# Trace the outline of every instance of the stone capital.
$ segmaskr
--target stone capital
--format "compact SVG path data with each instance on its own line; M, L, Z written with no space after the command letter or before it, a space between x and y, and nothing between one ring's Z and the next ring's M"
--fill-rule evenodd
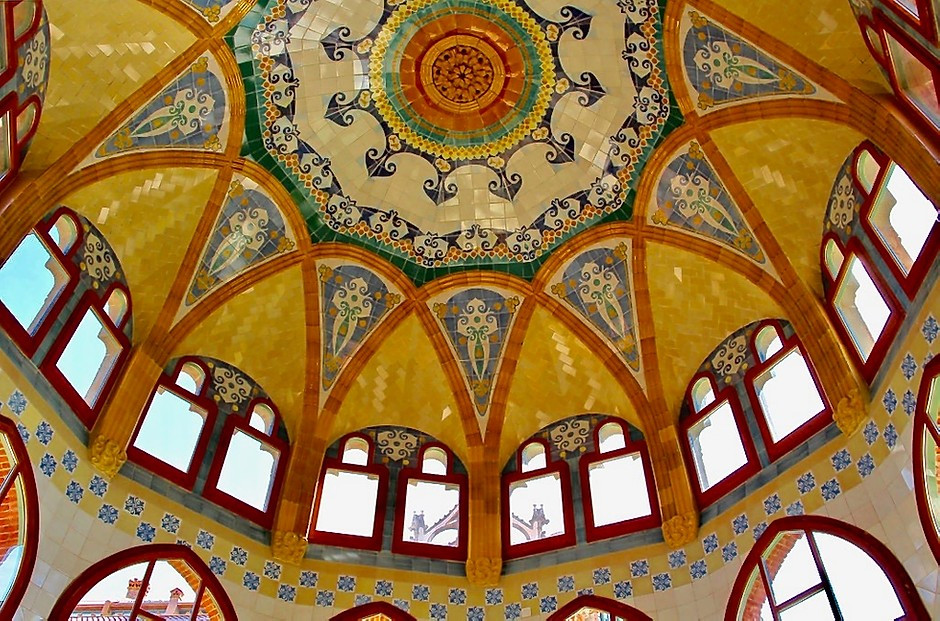
M89 450L91 463L109 479L114 477L127 460L126 450L122 444L107 436L99 433L94 435Z
M481 557L468 559L466 565L466 575L470 583L479 586L494 586L499 583L502 567L502 559L497 557Z
M863 399L861 397L860 392L857 388L853 388L844 397L840 399L833 414L833 418L842 433L846 435L850 435L859 429L866 418L867 414Z
M294 565L300 565L305 555L308 543L305 537L295 532L289 531L274 531L272 534L272 550L274 558L280 561Z
M698 515L693 512L683 514L674 516L663 523L662 528L664 539L667 545L672 549L677 549L693 541L698 531Z

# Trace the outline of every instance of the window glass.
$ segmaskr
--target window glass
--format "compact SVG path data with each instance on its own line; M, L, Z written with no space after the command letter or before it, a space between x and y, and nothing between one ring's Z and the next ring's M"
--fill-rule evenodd
M136 615L134 619L190 618L196 605L196 594L200 581L191 568L182 561L156 560L152 565L151 574L147 577L149 562L138 563L115 571L90 588L72 612L73 618L90 615L97 619L106 606L109 612L108 618L130 618L139 593L143 592L139 609L141 614ZM208 592L203 593L204 602Z
M25 330L34 335L42 321L68 282L68 276L64 268L35 233L30 232L24 238L0 269L0 300Z
M858 155L856 163L856 175L865 192L870 193L874 187L877 177L881 170L881 166L872 154L867 148L863 148Z
M588 475L592 505L593 521L595 526L602 526L650 515L651 511L650 501L644 467L639 453L632 453L599 462L592 463L588 468Z
M113 369L121 350L120 345L94 310L89 308L86 312L55 365L66 379L90 407L94 407L100 395L102 387Z
M562 485L559 473L553 472L548 474L530 479L511 483L509 487L509 506L511 515L510 544L517 544L553 536L565 533L562 492Z
M273 410L264 404L258 403L253 409L249 418L249 426L267 435L271 435L273 431L275 416Z
M870 220L877 234L899 267L907 274L920 254L928 237L937 221L937 211L934 206L899 166L892 164L889 168L885 181L874 200Z
M940 438L940 384L940 375L932 378L926 405L927 423L923 428L923 452L924 474L927 505L930 511L931 521L936 534L940 537L940 477L938 477L938 467L940 463L937 438Z
M803 532L783 534L779 541L765 557L770 557L772 561L764 561L770 563L775 561L780 564L777 572L769 571L774 598L777 603L782 603L816 585L820 584L821 580L808 540ZM781 562L779 558L782 554L786 554Z
M940 103L937 96L937 89L931 69L923 63L889 32L885 31L888 50L898 85L901 90L901 95L924 115L936 128L940 128Z
M834 298L834 306L850 336L853 343L863 360L867 360L887 324L890 314L890 309L879 291L867 269L857 256L852 255L846 273Z
M205 377L205 373L199 365L190 362L183 365L175 381L176 385L194 395L198 395L201 390Z
M825 249L825 259L827 271L833 280L837 278L842 265L844 261L844 255L834 240L831 239L827 241Z
M796 605L781 612L780 617L781 621L822 621L835 620L835 618L827 597L824 591L820 591Z
M25 541L25 529L26 519L23 499L22 480L19 476L0 504L0 561L0 605L5 603L21 570Z
M345 471L329 467L325 473L315 529L322 532L371 537L374 531L379 483L379 476L374 474Z
M422 472L429 474L442 475L447 475L447 456L445 452L438 448L430 448L425 451L423 455Z
M14 35L18 38L25 34L33 23L35 19L38 6L36 0L26 0L14 6L13 11Z
M10 133L11 131L11 121L9 112L5 112L0 118L0 179L4 179L10 171L12 166L12 149L13 147ZM6 54L5 50L0 54L5 60Z
M277 450L242 431L235 429L221 469L217 485L218 489L262 511L267 509L279 454Z
M802 354L798 348L794 348L769 368L754 379L754 386L773 441L778 442L825 409L821 396Z
M605 453L625 448L626 445L622 427L619 424L610 422L603 425L598 431L599 445L599 452Z
M703 377L696 381L692 390L692 398L695 411L700 411L715 401L715 395L711 383L708 379Z
M406 541L453 547L458 546L459 524L459 501L460 485L410 479L407 484L402 539Z
M137 448L145 452L182 472L188 471L207 416L206 411L162 386L158 386L133 445Z
M351 438L345 442L342 460L345 463L364 466L368 465L369 455L369 446L367 442L361 438Z
M892 584L879 565L864 551L853 544L839 537L827 533L817 532L814 536L824 566L840 609L845 619L866 619L872 621L891 621L903 616L904 612ZM864 593L866 597L858 597L858 593Z
M747 456L739 432L730 403L725 401L688 430L688 435L699 481L704 492L747 463Z
M917 5L917 0L888 0L894 2L898 6L904 10L908 12L916 18L920 18L919 9Z
M523 473L544 468L547 466L546 456L544 446L538 442L532 442L525 447L522 452L522 465L521 470Z
M775 327L771 326L766 326L760 331L755 339L756 344L760 361L765 361L781 350L783 347L779 334Z

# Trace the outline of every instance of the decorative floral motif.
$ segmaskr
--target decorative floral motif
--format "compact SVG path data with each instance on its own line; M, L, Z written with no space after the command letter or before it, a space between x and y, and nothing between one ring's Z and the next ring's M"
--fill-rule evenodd
M807 493L816 487L815 477L810 471L800 476L797 481L797 488L801 495Z
M225 573L227 566L225 560L217 556L212 556L209 560L209 568L212 573L216 575L221 576Z
M563 593L570 592L574 590L574 580L573 576L567 575L558 578L557 583L557 587L559 592Z
M143 513L145 506L145 502L141 499L132 495L127 497L124 504L124 510L131 515L139 516Z
M208 22L215 23L219 21L225 11L237 1L235 0L184 0L196 8Z
M240 372L233 367L216 364L212 368L212 389L214 393L214 398L230 406L236 411L241 404L247 402L252 392L252 386L248 379Z
M10 396L7 402L7 404L11 411L18 417L22 415L28 405L28 402L24 394L18 390L15 390Z
M801 499L789 504L785 511L787 516L794 516L803 515L805 512L805 508Z
M670 589L672 586L671 575L665 572L653 575L652 580L654 591L664 591Z
M334 604L335 592L327 590L322 590L317 592L316 601L316 605L322 607L332 607Z
M722 558L725 563L727 563L735 559L738 555L737 544L734 542L730 542L722 548Z
M500 588L489 588L485 590L485 602L487 606L494 606L502 604L503 600L503 590Z
M863 434L868 445L872 445L878 437L880 433L877 424L873 421L869 421L866 425L863 431Z
M590 424L588 420L582 419L569 419L552 427L548 433L550 439L557 449L561 452L575 452L582 448L590 436Z
M41 98L45 93L49 76L50 54L51 50L49 45L50 35L50 27L45 12L43 12L39 27L35 34L19 48L17 54L19 59L18 84L17 89L21 103L33 95L37 95Z
M181 522L179 518L173 514L165 513L161 520L161 528L167 532L175 535L178 532Z
M243 586L250 591L257 591L260 585L260 576L250 571L246 571L243 578Z
M925 321L921 329L921 332L928 344L932 344L937 338L940 333L940 324L934 316L930 314Z
M89 483L89 490L96 496L100 498L104 497L108 490L109 485L106 480L98 475L94 475Z
M39 463L39 470L47 477L51 477L54 473L57 467L57 463L54 457L50 453L44 454Z
M707 575L707 562L703 559L695 561L690 565L690 574L693 580L697 580Z
M829 501L840 495L841 491L840 483L837 479L833 478L824 483L821 488L821 493L824 500Z
M739 514L732 522L732 528L735 535L739 535L747 531L749 527L749 523L748 518L746 514Z
M859 473L862 478L869 476L876 466L872 455L867 453L857 461L857 468Z
M77 456L71 449L67 449L63 455L61 462L66 471L70 473L74 473L78 466L79 461Z
M140 522L136 531L136 536L142 541L146 543L151 543L155 539L156 531L154 526L146 522Z
M109 504L103 504L100 508L97 517L105 524L112 525L117 521L119 514L118 509Z
M836 472L839 472L847 468L852 463L852 459L851 455L847 449L842 449L831 457L831 462Z
M713 533L704 538L702 541L704 553L708 554L718 549L719 545L717 534Z
M81 258L80 267L84 273L93 280L93 287L97 289L115 279L120 278L119 267L112 249L103 239L97 231L89 231L85 236L81 251Z
M645 576L649 574L649 561L645 559L631 562L630 567L630 571L633 578Z
M625 599L633 596L633 590L632 583L629 581L619 581L614 584L614 597L618 599Z
M230 554L230 560L237 565L242 566L246 564L248 559L248 555L247 551L240 547L234 546Z
M210 550L214 547L215 539L214 535L204 530L201 529L197 532L196 541L197 546L206 550Z

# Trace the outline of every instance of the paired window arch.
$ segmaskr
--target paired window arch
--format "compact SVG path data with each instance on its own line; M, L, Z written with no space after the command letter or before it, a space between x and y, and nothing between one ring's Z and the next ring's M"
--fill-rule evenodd
M641 611L624 603L594 595L583 595L576 598L549 616L547 621L652 621L652 618Z
M940 562L940 357L935 357L925 366L917 402L917 407L914 418L913 443L913 458L915 491L919 516L928 542L936 559Z
M130 293L116 254L99 230L86 219L65 208L60 208L48 216L26 235L0 268L0 323L25 355L29 356L68 403L84 425L91 428L118 376L130 349L132 330Z
M792 618L833 619L863 619L891 621L898 619L925 619L929 616L907 572L885 545L857 527L823 516L800 516L776 519L762 535L745 559L733 587L725 615L726 621L767 621Z
M412 615L386 602L379 601L366 604L344 611L332 617L330 621L414 621L415 619Z
M919 290L940 248L940 231L937 208L918 188L902 169L867 140L857 148L843 166L835 185L827 214L820 258L827 305L832 320L866 379L871 381L882 363L911 302Z
M467 547L467 475L463 466L446 446L421 432L401 427L375 427L345 436L329 449L321 471L309 537L312 542L377 551L387 548L396 553L452 560L465 560ZM383 527L388 520L392 525L391 537L387 537Z
M199 621L234 621L237 617L234 607L218 580L194 551L183 545L167 544L152 544L122 551L108 557L85 570L66 589L55 605L50 615L51 619L62 619L92 617L96 615L157 620L187 618Z
M765 320L749 324L726 338L700 368L688 387L680 418L680 427L684 435L683 450L689 471L694 473L695 491L701 505L707 506L738 486L765 466L780 458L831 423L831 409L812 364L791 325L783 320Z
M27 589L36 559L40 526L38 499L34 477L27 450L13 421L0 415L0 618L12 618Z
M185 357L172 362L157 384L131 438L127 458L161 476L267 528L272 524L274 512L274 500L278 495L289 451L287 433L276 408L257 383L235 367L214 359Z
M578 525L584 524L584 542L591 542L657 527L661 520L648 452L641 433L622 420L593 414L572 417L546 427L521 445L504 471L502 484L504 557L514 558L578 544Z

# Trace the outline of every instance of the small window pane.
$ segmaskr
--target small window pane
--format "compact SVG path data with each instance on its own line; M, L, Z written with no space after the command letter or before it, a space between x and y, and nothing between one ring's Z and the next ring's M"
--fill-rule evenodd
M904 612L890 580L872 557L855 545L839 537L825 533L814 533L822 561L833 588L836 599L845 619L865 619L869 621L892 621L902 616ZM864 593L866 597L859 597L859 593Z
M940 536L940 492L938 474L938 455L937 451L938 445L933 435L926 427L921 430L923 434L923 452L922 456L924 467L924 482L927 504L930 510L933 527L937 535Z
M553 536L565 533L561 477L556 471L546 475L512 483L509 489L509 501L511 517L510 544L517 544Z
M459 485L416 480L412 479L407 484L402 539L406 541L453 547L458 546L459 524L459 500L460 490Z
M325 473L315 529L319 531L369 537L373 535L377 504L379 477L373 474L346 471L330 468Z
M919 9L917 5L917 0L893 0L898 6L909 13L916 18L920 18Z
M142 562L118 570L105 577L90 589L86 593L80 600L78 609L82 609L82 605L95 604L100 604L106 601L116 602L133 602L136 597L136 593L128 591L131 580L143 580L148 563ZM127 597L132 593L135 597Z
M361 438L352 438L347 440L344 447L342 461L348 464L364 466L368 464L369 454L368 450L369 446L367 442Z
M834 298L834 306L848 332L855 347L863 359L867 360L887 324L891 311L874 282L866 267L856 256L852 256L845 276Z
M638 452L602 461L593 463L588 468L594 526L603 526L650 515L651 511L649 495L643 462Z
M443 475L447 475L447 455L443 450L436 448L432 448L425 451L422 464L422 472L428 474Z
M600 442L599 451L605 453L625 448L626 445L622 426L616 423L607 423L601 427L598 433L598 437Z
M0 269L0 300L25 330L34 335L46 314L61 293L68 281L68 275L57 259L49 251L37 235L31 231L20 243Z
M934 206L899 166L892 164L873 205L870 221L882 242L902 271L907 274L919 256L937 220L938 214Z
M708 489L728 476L747 463L747 458L730 403L725 401L708 415L689 429L688 435L699 481L703 491Z
M755 378L754 385L773 441L778 442L825 409L816 384L799 349L793 349L771 367Z
M140 430L134 442L134 446L182 472L188 472L207 414L205 410L167 390L163 386L159 386L143 420Z
M703 377L696 381L692 390L692 396L694 408L696 412L700 411L715 401L715 395L711 383L708 379Z
M33 23L35 19L38 6L36 0L26 0L14 6L13 13L14 31L14 35L18 38L25 34Z
M758 334L755 340L759 356L760 361L765 361L781 350L783 347L778 331L772 326L765 326Z
M768 568L775 601L780 604L816 585L820 584L821 579L806 536L803 532L784 534L765 556L765 562L769 564L780 563L778 571L773 572L773 567Z
M5 602L21 569L25 540L25 528L26 522L24 496L21 477L18 477L0 504L0 606Z
M827 271L833 280L837 278L845 257L834 240L831 239L827 241L825 251L825 259Z
M0 179L4 179L10 171L12 166L12 149L13 147L10 134L11 128L11 124L10 113L8 112L0 116ZM5 66L6 51L1 51L0 56L4 58L4 64Z
M111 372L121 351L120 345L107 329L95 311L88 309L55 365L66 379L90 407L94 407L99 397L103 386Z
M885 31L889 54L902 96L922 113L936 128L940 128L940 102L938 102L937 89L931 70L905 47L902 43L893 37L889 32Z
M781 612L780 617L781 621L821 621L834 620L835 618L827 596L824 591L820 591L809 598ZM848 620L852 617L844 617Z
M544 446L538 442L532 442L525 447L522 452L522 466L521 470L523 473L547 467L547 461Z
M274 478L279 452L251 436L239 430L235 430L221 469L217 486L218 489L262 511L267 509Z

